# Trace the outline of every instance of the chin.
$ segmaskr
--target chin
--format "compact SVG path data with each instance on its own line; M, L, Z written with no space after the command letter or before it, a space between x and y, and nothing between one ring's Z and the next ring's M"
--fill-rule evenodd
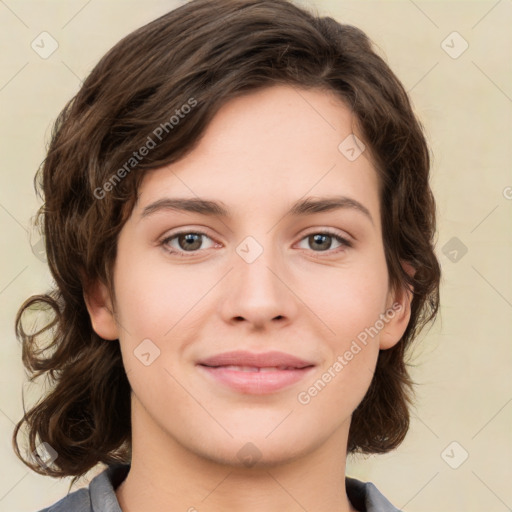
M226 433L215 436L208 435L201 438L194 436L191 440L194 445L189 445L188 449L196 453L199 457L209 460L214 463L226 466L253 470L269 468L290 463L314 450L321 440L309 439L304 431L300 435L296 433L291 435L287 429L280 427L276 429L274 424L273 429L268 429L266 425L258 431L253 424L251 429L229 432L234 436L228 439Z

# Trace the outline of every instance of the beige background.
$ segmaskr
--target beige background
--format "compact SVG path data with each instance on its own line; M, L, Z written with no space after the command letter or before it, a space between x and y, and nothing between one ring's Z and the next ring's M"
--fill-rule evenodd
M407 440L394 453L350 460L347 474L374 483L397 506L408 512L500 512L512 509L512 389L510 376L512 312L512 141L512 1L363 1L313 0L296 3L315 6L319 12L366 30L410 93L417 113L424 122L433 151L433 187L437 198L439 219L438 254L443 268L442 309L438 322L421 338L412 361L418 401ZM34 255L30 243L30 221L38 206L31 179L43 158L53 120L100 57L122 36L180 4L175 1L78 0L68 1L0 0L1 65L0 69L1 153L0 221L2 229L0 271L1 384L0 421L0 511L33 512L56 501L66 494L70 479L60 481L34 474L14 456L10 439L14 423L22 416L21 391L27 388L20 347L14 336L13 325L16 310L27 296L47 290L51 279L44 263ZM60 47L44 60L30 46L42 31L48 31ZM458 58L452 58L464 48L464 40L470 45Z

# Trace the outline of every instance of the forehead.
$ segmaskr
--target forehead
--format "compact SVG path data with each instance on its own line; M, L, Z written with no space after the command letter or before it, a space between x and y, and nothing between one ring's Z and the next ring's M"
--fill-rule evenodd
M333 92L320 89L304 89L286 85L277 85L246 94L229 101L217 112L194 149L183 158L165 167L148 172L142 181L139 198L139 208L163 197L218 197L227 205L236 205L252 212L277 211L276 206L293 203L304 196L325 196L331 194L348 196L364 204L371 212L374 219L378 218L378 183L377 174L366 149L356 158L346 151L358 135L356 119L344 102Z

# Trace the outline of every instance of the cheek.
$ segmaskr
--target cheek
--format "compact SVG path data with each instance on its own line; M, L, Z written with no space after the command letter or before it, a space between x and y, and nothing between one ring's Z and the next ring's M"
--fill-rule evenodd
M384 257L379 258L379 250L368 258L359 260L353 265L349 265L335 269L331 268L317 269L307 279L307 283L303 280L304 287L300 293L305 297L305 301L324 324L329 327L329 338L336 340L341 347L349 338L354 338L363 330L375 324L379 317L385 310L388 292L388 275Z
M199 282L192 272L185 272L178 264L171 268L162 256L151 262L146 254L134 251L130 252L120 250L115 271L115 282L118 300L118 319L125 329L125 333L135 338L144 337L153 337L160 339L177 323L204 293L198 286Z
M323 331L324 348L322 373L301 390L302 394L297 396L297 400L310 412L314 410L317 415L335 423L345 420L344 413L354 411L365 395L371 383L379 353L379 342L380 332L377 326L381 315L385 311L387 292L387 274L375 266L375 271L357 272L347 271L346 275L340 275L330 281L337 291L322 295L318 293L312 298L321 321L330 328Z
M148 259L148 254L133 248L127 251L121 239L114 276L118 300L117 316L126 336L132 338L132 343L139 343L145 338L164 339L176 326L183 327L202 315L201 311L211 306L207 296L225 270L206 265L191 266L167 262L163 254L156 254L155 258ZM296 266L286 277L295 293L311 311L311 321L320 321L319 326L327 336L341 342L341 349L348 338L356 337L362 330L373 325L385 306L388 281L387 270L382 247L376 247L361 254L357 254L345 265L335 266L306 264ZM297 300L291 297L287 300Z

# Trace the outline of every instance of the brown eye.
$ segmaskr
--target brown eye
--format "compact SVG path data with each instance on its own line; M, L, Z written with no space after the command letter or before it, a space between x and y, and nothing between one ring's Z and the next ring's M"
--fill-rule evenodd
M337 234L329 232L318 232L316 233L312 233L303 238L301 241L306 240L307 245L306 249L310 249L316 252L337 252L336 249L352 247L352 243ZM337 243L339 245L333 248L333 243Z
M185 231L176 233L164 239L161 244L172 254L182 255L187 252L192 253L199 252L200 249L205 249L203 246L205 238L211 240L205 233L189 231Z
M313 235L309 235L308 242L312 248L316 248L322 251L330 249L332 244L333 238L332 236L324 234L315 234Z
M178 235L177 239L180 249L187 250L196 250L200 248L202 243L202 235L197 233L188 233L186 234Z

